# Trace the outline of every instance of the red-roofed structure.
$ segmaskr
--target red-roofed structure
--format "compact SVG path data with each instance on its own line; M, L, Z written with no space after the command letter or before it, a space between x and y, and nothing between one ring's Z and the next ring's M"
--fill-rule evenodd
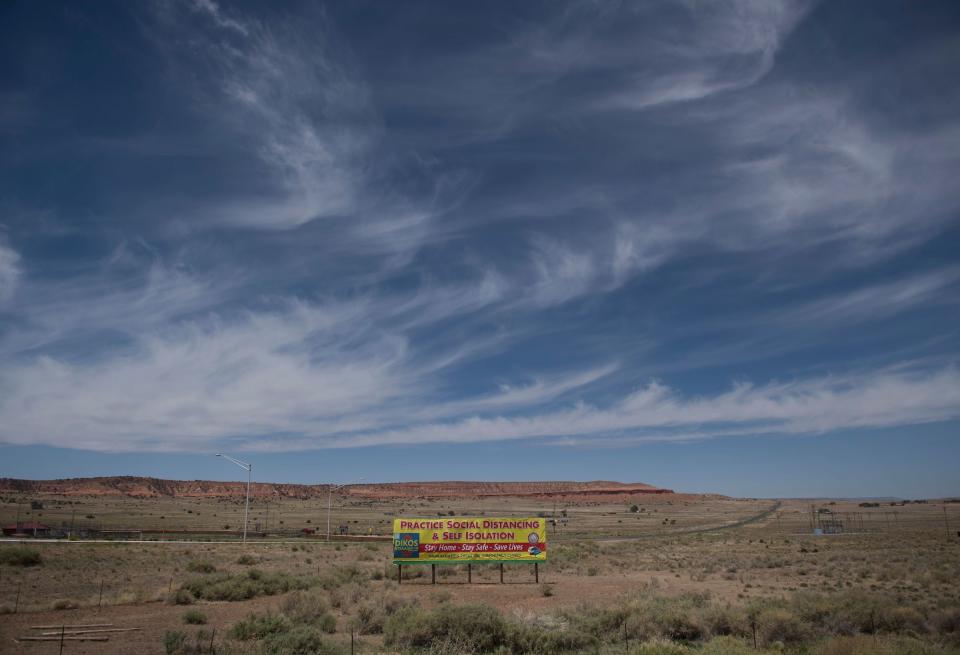
M20 523L3 526L2 531L5 536L10 536L18 534L26 534L31 536L44 537L49 536L51 528L43 524L36 522L22 522Z

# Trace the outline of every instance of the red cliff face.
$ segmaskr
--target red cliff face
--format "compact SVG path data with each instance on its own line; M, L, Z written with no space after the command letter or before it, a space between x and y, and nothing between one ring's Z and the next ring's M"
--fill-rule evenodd
M462 497L528 496L533 497L621 494L625 495L674 493L670 490L657 488L643 483L625 483L601 481L581 482L548 481L538 482L481 482L459 481L440 481L436 482L420 482L358 485L350 488L350 495L361 497L420 497L429 498Z
M423 498L490 497L500 496L527 497L572 497L651 494L672 494L671 490L640 483L624 483L603 481L581 482L548 481L540 482L498 482L435 481L352 485L341 489L338 493L364 499L418 497ZM246 482L190 481L165 480L146 477L119 476L52 480L23 480L0 477L0 491L31 493L43 493L74 496L185 497L208 497L243 496L246 491ZM251 488L252 496L306 499L325 496L329 485L309 485L254 482Z

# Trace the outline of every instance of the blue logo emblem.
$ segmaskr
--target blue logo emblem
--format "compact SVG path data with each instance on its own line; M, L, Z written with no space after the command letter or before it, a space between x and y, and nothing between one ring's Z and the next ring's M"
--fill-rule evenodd
M394 559L406 559L419 558L419 533L400 533L394 535Z

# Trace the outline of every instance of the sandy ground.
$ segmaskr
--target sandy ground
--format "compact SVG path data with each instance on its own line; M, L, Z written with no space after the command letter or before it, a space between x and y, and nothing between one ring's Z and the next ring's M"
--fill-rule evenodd
M531 572L516 568L507 570L504 584L499 584L499 571L494 567L475 572L471 585L461 576L444 578L432 586L429 576L405 581L398 587L390 584L391 592L406 597L416 597L424 607L434 606L441 598L445 602L487 604L509 615L523 616L561 607L573 607L581 603L606 604L616 597L653 583L663 594L677 594L690 590L707 591L721 595L729 594L735 585L727 581L693 582L672 577L662 572L639 572L629 575L572 576L542 571L540 585L535 584ZM16 642L17 637L41 632L30 627L42 625L73 625L95 623L111 623L117 628L141 628L134 632L112 634L109 642L65 642L64 652L77 655L141 654L163 653L163 636L169 630L181 630L192 637L200 628L208 632L215 628L218 642L232 624L250 614L278 611L283 596L239 602L201 602L191 606L204 612L209 620L206 626L185 626L181 619L188 607L168 605L160 602L73 610L32 612L0 617L0 653L58 653L58 642ZM363 636L359 652L375 652L381 642L381 637ZM346 617L338 616L339 639L348 640ZM544 596L544 587L549 587L552 596Z

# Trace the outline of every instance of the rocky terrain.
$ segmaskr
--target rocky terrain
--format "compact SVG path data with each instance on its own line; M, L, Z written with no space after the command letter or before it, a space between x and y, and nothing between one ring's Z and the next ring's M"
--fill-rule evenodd
M673 490L658 488L644 483L623 483L607 481L575 482L561 481L513 482L433 481L350 485L342 489L338 493L364 499L389 498L438 498L515 496L520 497L588 497L617 495L672 494ZM0 477L0 492L44 493L71 496L184 497L224 497L245 495L246 483L196 480L192 481L166 480L148 477L116 476L51 480L26 480ZM275 497L308 499L327 495L328 485L308 485L254 482L251 490L254 497Z

